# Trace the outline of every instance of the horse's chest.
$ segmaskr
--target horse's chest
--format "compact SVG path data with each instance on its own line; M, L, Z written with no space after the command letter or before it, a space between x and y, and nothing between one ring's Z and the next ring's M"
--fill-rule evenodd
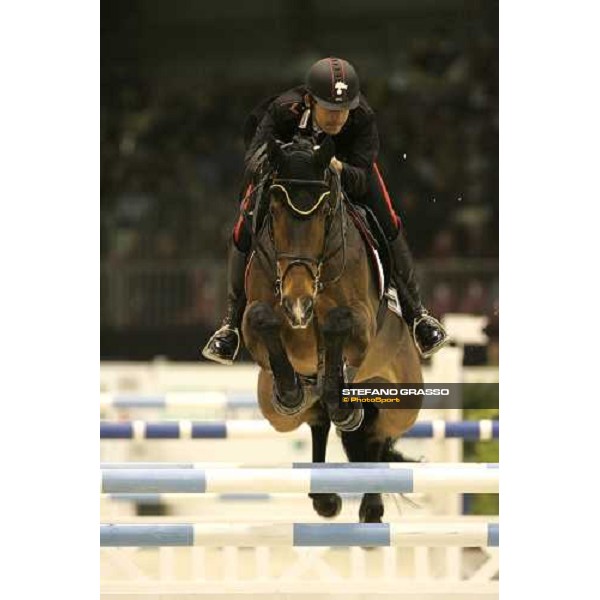
M288 357L293 366L295 371L304 375L312 375L317 372L318 358L318 350L317 337L312 323L307 329L293 329L289 325L285 324L282 331L281 337Z

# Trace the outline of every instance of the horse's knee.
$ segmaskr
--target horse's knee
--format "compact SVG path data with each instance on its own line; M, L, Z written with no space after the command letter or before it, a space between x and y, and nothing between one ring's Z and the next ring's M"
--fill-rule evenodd
M327 335L346 334L351 331L354 323L354 319L352 311L349 307L335 307L328 311L322 327L323 332Z
M281 326L281 320L280 318L270 305L264 302L254 302L246 311L246 317L248 325L251 329L257 332L262 332L277 329Z

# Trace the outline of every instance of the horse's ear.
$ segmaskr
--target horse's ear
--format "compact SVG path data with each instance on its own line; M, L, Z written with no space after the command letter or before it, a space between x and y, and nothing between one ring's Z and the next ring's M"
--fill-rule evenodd
M315 153L315 160L318 166L324 169L328 167L332 157L335 155L335 144L330 136L326 136L320 146Z
M280 164L283 154L280 141L273 137L268 139L267 148L267 154L269 162L272 167L276 167Z

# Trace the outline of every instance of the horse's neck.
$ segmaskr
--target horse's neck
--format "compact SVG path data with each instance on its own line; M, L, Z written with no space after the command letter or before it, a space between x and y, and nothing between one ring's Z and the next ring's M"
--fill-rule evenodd
M332 266L337 267L343 265L347 269L348 263L357 261L357 249L362 241L358 230L348 213L346 201L342 200L340 215L331 225L329 234L326 241L325 254L326 256L336 251L332 258ZM326 268L330 265L325 265Z
M271 234L269 219L265 218L259 226L257 232L253 233L252 239L251 256L251 261L258 265L259 269L263 277L266 277L268 281L274 281L276 274L276 253Z

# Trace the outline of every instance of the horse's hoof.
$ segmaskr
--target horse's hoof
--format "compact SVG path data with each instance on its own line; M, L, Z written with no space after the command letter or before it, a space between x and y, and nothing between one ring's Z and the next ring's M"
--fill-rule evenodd
M384 512L383 504L372 504L362 505L359 510L359 518L361 523L381 523Z
M292 416L298 414L306 409L308 402L308 400L302 388L300 388L296 394L290 393L282 395L277 393L275 389L272 396L272 404L275 411L279 414L285 416Z
M353 409L340 409L332 410L330 416L332 422L340 432L351 432L357 430L362 425L364 417L364 409L361 407Z
M331 493L333 494L319 494L312 497L314 510L321 516L327 518L332 518L336 516L341 512L342 504L342 500L340 495Z

